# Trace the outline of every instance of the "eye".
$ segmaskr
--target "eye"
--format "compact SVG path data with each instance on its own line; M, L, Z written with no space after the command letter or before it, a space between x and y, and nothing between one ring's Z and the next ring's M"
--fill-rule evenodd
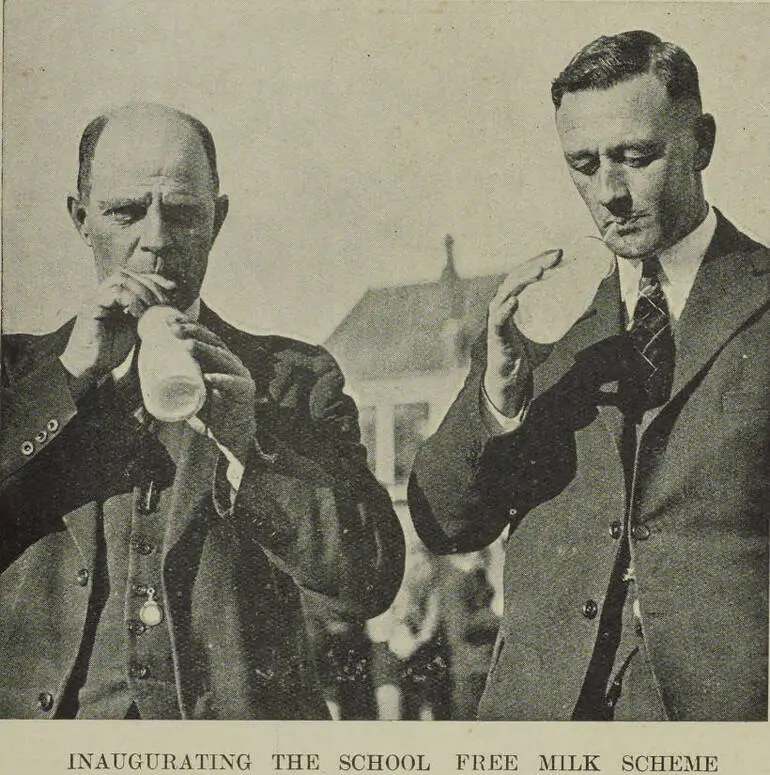
M594 174L597 170L599 166L599 162L598 158L592 157L580 157L582 158L568 159L569 166L575 171L583 175L589 176Z
M650 153L652 154L626 154L623 160L624 164L633 168L642 168L647 166L653 162L654 160L658 158L658 154Z
M133 203L109 208L105 212L106 216L116 223L121 224L129 224L141 219L146 215L146 206L138 203Z

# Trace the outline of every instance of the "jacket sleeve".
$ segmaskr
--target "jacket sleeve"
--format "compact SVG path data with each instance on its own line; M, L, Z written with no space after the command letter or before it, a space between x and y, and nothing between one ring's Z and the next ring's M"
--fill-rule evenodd
M485 339L479 338L472 351L470 372L465 384L437 432L423 446L417 455L408 490L409 507L417 532L428 547L438 553L477 551L492 542L508 524L514 530L529 511L559 494L571 483L576 471L576 433L591 424L598 415L598 404L611 399L601 390L603 384L620 381L629 367L626 336L613 335L578 350L572 340L576 326L534 371L526 417L517 429L507 432L493 431L481 401L481 387L486 364Z
M424 443L416 456L408 487L409 508L417 533L429 549L440 554L476 551L492 543L509 522L514 511L512 479L502 460L510 462L510 450L518 448L516 438L527 424L510 433L493 434L490 429L493 419L487 416L481 400L481 387L486 364L485 342L479 338L472 351L470 371L463 387L435 434Z
M367 468L365 447L361 446L357 412L354 401L343 392L343 376L332 356L322 349L304 345L287 347L274 354L268 392L257 404L257 434L233 505L232 518L249 539L257 541L276 567L292 576L306 596L340 611L369 618L388 608L401 583L404 560L404 539L388 495Z
M129 418L118 419L111 384L95 390L78 405L72 400L65 370L58 359L59 333L44 336L14 335L3 338L2 409L0 425L0 569L4 569L26 549L48 533L63 529L62 517L114 487L124 486L125 470L128 451L135 442L136 428Z

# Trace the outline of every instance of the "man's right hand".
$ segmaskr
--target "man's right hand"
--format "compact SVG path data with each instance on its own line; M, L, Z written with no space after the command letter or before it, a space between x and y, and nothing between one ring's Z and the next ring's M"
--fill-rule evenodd
M176 288L176 283L156 273L139 273L124 269L110 275L101 282L93 294L82 304L67 345L60 359L65 368L73 379L74 392L79 396L125 360L136 341L136 322L147 308L154 305L167 303L167 292Z
M526 398L528 379L533 370L545 360L551 352L552 346L536 344L526 339L517 328L513 317L519 305L520 297L527 287L540 280L547 271L558 265L562 257L562 250L549 250L524 263L512 271L501 285L489 306L487 325L487 365L484 377L484 390L488 399L499 412L508 417L516 417L521 411Z

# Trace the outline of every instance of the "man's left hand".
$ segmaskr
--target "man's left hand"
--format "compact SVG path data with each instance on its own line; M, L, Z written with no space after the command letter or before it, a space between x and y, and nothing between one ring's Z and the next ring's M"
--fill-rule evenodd
M198 416L220 445L224 446L244 464L256 430L254 407L256 387L248 369L217 335L198 323L181 321L172 325L172 331L181 339L186 341L190 352L200 366L208 389L207 401Z

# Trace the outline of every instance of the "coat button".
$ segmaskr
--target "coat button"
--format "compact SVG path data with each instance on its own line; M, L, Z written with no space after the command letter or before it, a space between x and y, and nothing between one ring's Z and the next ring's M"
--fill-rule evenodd
M649 527L645 524L634 525L631 532L634 539L641 541L647 540L651 534Z
M77 572L76 577L77 582L82 588L88 585L90 575L88 569L82 568Z
M609 524L609 532L610 536L614 539L618 539L622 536L623 530L622 524L619 520L615 520Z
M60 426L58 419L50 419L47 423L46 428L48 432L52 434L57 432Z
M146 679L150 674L150 669L146 664L136 661L132 661L129 666L128 672L130 678L137 679Z
M141 621L137 620L129 620L126 626L129 634L137 636L143 634L147 628Z
M582 613L585 618L590 619L594 619L598 612L598 605L594 600L590 599L583 604L582 609Z
M44 712L49 712L53 708L54 702L54 695L49 692L41 692L38 696L37 700L39 709Z
M514 507L510 507L508 511L508 515L510 518L514 518L518 516L518 509Z
M32 442L26 439L20 446L20 451L23 456L31 456L34 452L34 446Z

